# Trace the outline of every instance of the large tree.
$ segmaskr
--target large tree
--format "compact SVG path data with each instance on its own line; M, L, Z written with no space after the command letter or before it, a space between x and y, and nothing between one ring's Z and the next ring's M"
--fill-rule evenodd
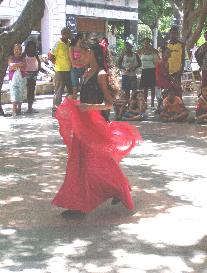
M45 0L28 0L28 1L22 12L16 22L8 27L4 27L0 28L0 113L4 115L1 103L1 90L3 82L7 67L7 63L8 57L11 51L14 44L18 42L21 43L28 37L33 29L41 19L44 13L45 5ZM0 4L4 1L0 0Z
M189 50L191 49L200 37L202 30L206 27L207 19L206 21L207 13L207 0L139 0L139 18L142 22L150 27L152 31L156 28L160 21L165 17L170 16L171 13L175 19L175 23L179 24L181 29L182 39L186 46L186 49Z
M202 30L206 27L207 7L207 1L205 0L170 0L171 3L174 10L175 17L180 21L181 27L182 38L184 42L186 45L186 49L189 50L193 47L199 38L200 38Z
M171 17L172 12L172 8L168 0L139 0L139 18L142 23L148 26L151 30L154 42L154 45L156 45L157 36L157 32L159 27L160 20L164 17L169 16L167 17Z

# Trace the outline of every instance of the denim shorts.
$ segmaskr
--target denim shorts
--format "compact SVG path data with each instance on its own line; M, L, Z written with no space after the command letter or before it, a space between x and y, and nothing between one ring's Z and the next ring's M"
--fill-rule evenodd
M80 67L80 68L73 67L71 70L71 79L72 85L73 87L77 87L79 84L79 82L81 78L84 73L85 69L84 67Z

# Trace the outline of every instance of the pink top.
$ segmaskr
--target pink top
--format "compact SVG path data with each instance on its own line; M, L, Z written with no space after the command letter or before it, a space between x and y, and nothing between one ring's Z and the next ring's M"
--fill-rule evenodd
M80 50L75 50L74 48L73 52L73 56L74 60L76 60L80 59L81 55L81 54Z
M13 56L12 56L11 60L12 58L12 63L19 64L17 63L22 63L24 59L25 58L19 57L21 58L15 58L17 57ZM12 80L14 74L16 70L9 70L9 80ZM25 69L20 69L21 71L22 77L26 76L25 75Z
M25 58L26 62L26 65L25 70L29 72L33 72L38 71L38 62L36 57L35 56L33 57L26 56Z
M76 60L76 63L74 63L73 67L80 68L84 67L84 64L83 63L79 63L79 62L81 58L81 51L78 49L72 49L72 55L75 62Z

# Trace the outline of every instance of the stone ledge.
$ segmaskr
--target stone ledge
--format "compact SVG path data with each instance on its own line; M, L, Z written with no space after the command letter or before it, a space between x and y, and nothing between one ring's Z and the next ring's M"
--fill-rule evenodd
M54 84L51 82L46 82L40 83L42 82L37 82L36 89L35 88L35 93L36 95L53 94L54 90ZM3 91L2 89L1 100L2 105L5 104L11 103L10 102L10 98L9 89L4 89Z

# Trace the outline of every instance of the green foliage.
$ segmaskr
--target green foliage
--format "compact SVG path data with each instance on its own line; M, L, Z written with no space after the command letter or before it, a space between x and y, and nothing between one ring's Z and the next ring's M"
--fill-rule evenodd
M140 45L142 41L145 37L149 37L151 40L152 36L152 32L149 26L141 23L142 24L138 24L138 45Z
M167 32L168 33L170 29L172 24L173 16L171 15L169 16L163 16L160 18L159 25L159 30L162 36L163 38Z
M172 15L172 8L168 0L140 0L139 3L139 18L143 24L148 25L151 29L157 26L158 26L160 19L165 16L166 17L171 17Z

